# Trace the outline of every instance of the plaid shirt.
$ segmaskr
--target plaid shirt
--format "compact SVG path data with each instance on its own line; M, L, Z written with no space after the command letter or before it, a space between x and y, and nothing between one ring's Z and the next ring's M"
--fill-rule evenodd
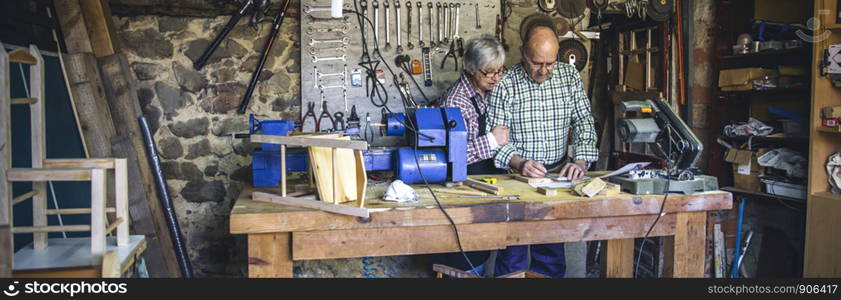
M580 76L574 66L564 63L556 63L550 78L541 84L536 83L528 76L522 64L516 64L491 92L488 98L488 129L498 125L507 125L510 129L510 139L508 144L500 147L495 157L494 164L499 168L509 168L510 159L516 154L525 159L534 160L545 165L559 163L566 155L570 131L572 127L574 149L572 159L590 162L598 161L597 138L591 113L589 100L585 94Z
M482 95L478 94L473 86L468 79L467 74L463 73L455 84L446 91L442 96L443 101L441 106L459 108L464 119L467 129L468 142L467 157L467 164L471 164L480 161L492 158L493 154L492 148L486 135L480 136L478 119L480 114L473 105L470 98L475 96L476 104L483 114L487 106Z

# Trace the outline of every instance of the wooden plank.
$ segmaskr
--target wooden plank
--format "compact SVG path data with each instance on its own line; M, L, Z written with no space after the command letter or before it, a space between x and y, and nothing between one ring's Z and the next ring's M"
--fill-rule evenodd
M6 171L8 181L13 182L33 182L56 181L89 181L91 178L91 169L47 169L43 168L39 169L21 168L11 168ZM45 194L40 190L36 190L36 193Z
M34 56L29 53L28 49L20 48L9 53L9 62L30 65L38 65L38 59Z
M105 249L106 233L106 214L104 210L106 205L106 171L102 169L92 169L91 173L91 253L93 262L100 262Z
M121 224L125 223L125 219L121 218L117 218L106 227L104 231L107 234L109 234L120 225L123 225Z
M530 184L536 184L549 183L553 182L553 180L549 178L537 178L527 177L517 174L513 175L512 174L512 178L518 181L523 182Z
M344 229L393 227L398 226L425 226L450 224L448 219L442 214L428 192L419 189L420 200L418 204L411 206L379 201L370 201L366 206L371 212L371 218L366 222L358 222L352 218L336 218L334 214L312 210L292 209L267 203L251 201L252 188L245 188L233 208L230 220L230 233L257 233L318 230L325 228ZM663 197L655 195L641 197L625 195L587 199L571 196L567 193L562 193L550 201L544 196L537 194L528 185L522 184L531 190L520 194L524 197L519 201L495 201L479 199L453 203L460 198L455 195L439 194L438 197L456 224L500 222L507 220L549 220L569 218L585 218L636 215L653 215L659 213ZM665 208L666 213L720 209L733 206L729 192L703 195L670 195Z
M101 278L121 278L120 265L118 259L117 252L112 250L113 251L107 251L103 254L101 266Z
M97 57L101 57L114 54L120 51L111 14L110 8L107 0L80 0L79 2L84 19L93 52Z
M475 191L465 190L456 189L444 188L435 188L432 190L436 193L442 193L458 195L469 195L480 196L484 196L488 195L487 193Z
M88 208L70 208L68 209L48 209L47 211L47 215L55 215L62 214L60 215L79 214L90 214L92 209ZM105 209L106 213L115 213L117 209L113 208L107 208Z
M605 254L606 252L605 276L609 278L633 278L634 254L634 239L615 239L606 241L606 245Z
M320 201L308 200L289 197L284 197L272 194L259 192L254 192L253 197L255 201L261 201L274 203L283 205L307 208L320 210L337 214L366 218L370 217L368 209L339 204L331 204Z
M356 161L353 150L324 147L309 147L310 169L313 170L319 198L322 201L335 204L350 201L357 200L357 182ZM334 137L326 135L312 137L315 139L329 139ZM349 140L349 137L335 137L336 139Z
M280 157L281 161L280 168L281 180L280 178L281 190L281 196L286 197L287 197L287 192L286 163L286 145L281 145L280 148Z
M248 234L248 276L251 278L278 278L282 277L289 278L293 277L292 267L293 268L291 240L291 234L286 231L281 233L253 234Z
M504 195L504 189L500 186L491 185L472 178L467 178L465 184L473 188L495 195Z
M90 40L84 20L79 0L53 0L62 34L67 46L68 53L78 53L82 52L89 53L93 53Z
M92 230L90 225L66 225L64 226L35 226L13 227L12 232L16 234L25 233L37 233L60 232L84 232Z
M86 168L109 169L113 169L115 166L115 159L111 158L95 158L91 159L46 159L44 162L44 168Z
M156 264L156 268L170 273L164 276L175 277L179 276L180 270L173 248L169 231L155 186L138 121L140 110L133 77L128 61L124 54L119 53L112 55L101 57L97 60L99 64L109 110L114 123L121 125L115 127L116 135L112 140L112 150L116 157L129 159L128 165L130 182L129 189L130 195L136 193L145 195L145 199L136 199L143 202L137 204L148 206L148 210L142 209L139 214L130 214L138 219L132 219L132 224L138 224L140 219L148 219L153 224L154 234L157 239L157 245L153 244L150 237L149 249L155 252L161 254L166 268ZM136 169L137 173L133 173L132 169ZM153 246L160 250L154 251ZM146 232L147 237L152 232Z
M372 256L405 255L452 252L459 251L452 225L435 226L347 230L334 230L303 232L294 232L292 239L292 260L324 259ZM487 224L471 224L458 226L462 245L465 251L487 250L504 248L506 244L506 223L489 223Z
M10 101L11 104L16 105L33 104L37 102L39 100L36 98L12 98Z
M841 217L838 216L841 211L841 197L833 197L828 193L824 194L817 194L810 196L807 208L807 229L805 239L804 276L813 278L822 277L837 277L841 276L841 255L839 255L839 249L841 249L841 237L837 234L832 234L835 228L841 228Z
M100 77L100 72L93 53L75 53L63 55L67 70L67 78L71 85L70 92L73 96L74 102L84 139L85 144L88 148L89 158L105 158L112 157L111 141L115 134L115 129Z
M552 188L540 187L536 190L540 193L547 196L557 196L558 194L558 193L557 189Z
M10 90L10 67L8 55L2 42L0 42L0 243L0 277L8 278L11 277L13 265L13 240L9 226L13 223L11 209L13 196L12 185L7 180L5 169L6 170L12 167L11 146L11 106L6 104L11 99Z
M724 243L724 235L721 229L721 224L716 223L718 224L714 224L713 232L714 254L714 262L715 278L725 278L727 262L726 261L725 250L726 246Z
M43 168L43 162L46 157L46 126L45 105L44 101L38 101L29 105L30 110L31 162L31 168ZM29 97L43 99L45 95L45 86L44 77L45 71L43 58L40 53L40 51L35 45L30 45L28 53L36 59L36 65L30 66L29 91ZM46 188L46 182L32 182L32 190L38 193L32 197L33 222L33 226L46 226L47 222L46 211L47 207ZM43 250L47 245L47 233L35 233L33 237L33 242L35 250Z
M677 214L675 237L674 264L674 277L685 278L700 278L704 277L704 269L706 249L706 212L686 212Z
M116 197L115 201L116 209L116 215L118 220L126 220L120 223L117 233L118 246L126 246L129 242L129 218L130 220L128 205L129 198L128 193L128 168L126 159L114 159L115 171L115 191Z
M509 245L522 245L602 240L621 239L643 237L656 217L653 215L643 216L610 217L587 219L568 219L545 221L512 222L508 224ZM649 236L651 237L671 235L675 233L675 215L667 214L661 218Z
M368 150L368 143L364 141L343 140L306 136L284 136L262 135L251 135L249 140L253 143L259 143L282 144L289 146L322 147L361 150Z
M364 208L365 203L365 199L367 187L367 177L364 160L361 150L354 150L354 156L356 175L356 183L357 199L359 203L359 208Z
M35 191L31 191L24 194L18 196L14 198L12 202L12 206L31 198L38 193Z

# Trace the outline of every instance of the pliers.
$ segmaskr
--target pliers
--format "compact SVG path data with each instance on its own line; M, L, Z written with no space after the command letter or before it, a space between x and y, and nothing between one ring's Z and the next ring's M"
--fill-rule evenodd
M314 111L315 103L313 102L309 102L307 106L307 110L304 115L301 121L301 125L302 131L305 126L306 119L310 116L313 120L313 123L317 133L318 129L318 119L317 121L315 114L314 116Z
M335 125L335 122L332 115L328 112L328 109L326 101L322 101L322 110L321 114L317 120L316 123L316 132L321 132L320 124L321 124L322 119L326 118L330 120L331 125L332 127L334 123Z
M454 61L454 71L458 72L458 57L456 49L456 41L454 40L450 42L449 49L445 56L442 58L440 69L444 69L446 62L449 57L452 57Z

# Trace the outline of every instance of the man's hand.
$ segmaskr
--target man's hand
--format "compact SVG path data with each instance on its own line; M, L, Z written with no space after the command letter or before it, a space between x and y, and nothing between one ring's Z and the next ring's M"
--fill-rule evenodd
M575 181L582 177L586 171L586 162L580 160L573 163L566 163L559 173L559 176L568 178L571 181Z
M497 143L497 145L502 146L508 144L509 140L509 131L508 127L503 125L501 125L494 127L491 131L491 133L495 139Z
M546 168L541 163L531 160L527 160L523 165L520 171L523 176L535 178L540 178L544 177L547 172Z

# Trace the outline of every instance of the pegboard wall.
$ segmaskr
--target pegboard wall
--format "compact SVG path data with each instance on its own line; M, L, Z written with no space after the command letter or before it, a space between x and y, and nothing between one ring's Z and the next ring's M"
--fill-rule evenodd
M457 80L463 70L463 58L459 56L457 64L450 56L442 67L442 61L450 47L448 43L439 42L439 31L445 37L458 34L466 47L467 42L484 34L493 35L499 9L496 1L485 1L479 0L451 2L427 1L379 1L345 0L344 9L354 10L354 1L361 12L379 27L377 31L380 52L395 74L403 74L414 101L420 105L426 104L426 100L408 76L413 76L428 99L434 101ZM353 106L360 119L361 135L368 131L369 143L378 146L389 146L401 140L382 136L378 127L367 128L366 115L370 115L371 123L381 123L382 108L375 106L367 95L366 86L366 72L359 64L362 58L362 35L356 13L344 13L343 18L330 18L330 0L301 0L301 63L302 131L309 132L332 130L334 126L333 121L324 114L324 106L328 114L335 119L337 113L341 113L346 124ZM421 61L425 72L427 66L423 62L421 43L429 49L431 85L426 87L423 73L416 75L405 74L395 63L395 58L402 54ZM379 79L385 87L388 95L388 108L394 112L403 112L404 108L397 84L382 61L378 67ZM369 50L373 56L375 46L375 30L365 21L365 35ZM450 20L454 18L458 11L458 31ZM320 119L320 127L316 130L316 121ZM308 115L310 109L315 118ZM452 33L445 33L445 28Z

